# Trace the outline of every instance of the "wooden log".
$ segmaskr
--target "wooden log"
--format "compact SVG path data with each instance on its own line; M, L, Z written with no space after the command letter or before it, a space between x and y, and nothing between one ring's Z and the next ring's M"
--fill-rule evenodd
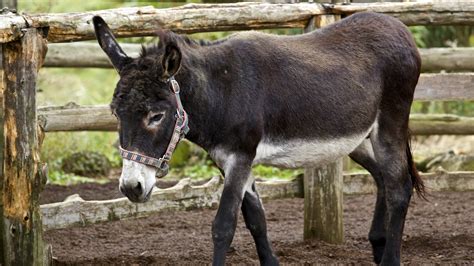
M156 189L152 193L151 198L148 202L139 204L130 202L127 198L123 198L101 201L86 201L76 196L64 202L42 205L41 210L43 217L44 225L46 229L59 228L63 228L71 226L84 226L90 224L107 221L119 220L129 218L144 217L154 213L172 210L185 210L195 208L216 207L222 191L222 182L220 177L214 177L207 184L200 186L190 186L191 182L189 178L182 179L176 186L166 189Z
M214 4L189 4L174 8L158 9L151 7L125 8L79 13L50 14L32 15L26 17L27 22L34 27L49 27L48 42L62 42L95 39L91 20L94 15L102 16L117 37L148 36L156 36L157 29L164 28L181 33L257 29L280 28L303 28L310 17L315 15L324 13L324 8L320 5L304 3L298 4L281 4L253 3Z
M304 239L319 239L333 244L342 243L344 239L343 234L343 179L342 160L340 159L335 162L320 168L305 169L304 178Z
M463 101L474 100L474 73L452 73L448 74L422 74L417 85L415 92L415 100L427 101L440 100L445 101L450 100L457 101L455 100Z
M117 131L117 119L112 114L109 106L104 105L92 106L84 106L82 107L74 103L70 103L63 106L38 108L39 115L38 118L38 122L43 131L49 132L60 131L86 131L90 130L111 131Z
M420 54L422 59L422 72L438 72L442 71L459 72L474 72L474 48L439 48L419 49Z
M0 254L0 265L43 265L44 251L42 235L43 231L38 198L45 181L40 171L36 116L36 86L37 74L46 53L46 43L40 31L34 28L23 30L21 39L3 45L2 50L3 71L4 73L1 88L2 97L0 127L2 132L1 137L2 170L0 174Z
M457 172L447 172L443 170L439 170L433 173L420 173L422 180L423 180L428 191L455 191L459 192L466 191L474 191L474 172L461 171ZM376 194L376 187L372 177L370 174L362 173L355 173L353 174L348 174L344 175L344 194L347 195Z
M12 13L6 14L0 14L0 43L5 43L20 39L23 34L21 30L27 27L27 23L23 17Z
M421 114L411 114L410 119L409 127L413 135L474 135L474 117L463 117L454 115L442 114L433 114L429 115Z
M64 43L48 44L48 53L46 57L44 67L86 67L109 68L113 68L108 58L97 43L89 43L78 42L74 43ZM143 45L137 44L125 44L120 44L123 50L131 57L138 57Z
M124 8L77 13L37 14L17 16L0 15L0 43L8 42L22 35L20 30L28 26L35 27L49 27L48 42L63 42L95 39L91 21L93 15L101 15L109 24L113 32L119 37L146 36L154 36L157 28L165 28L181 33L278 28L304 28L313 16L325 14L339 14L345 16L358 12L371 11L388 14L398 18L408 25L474 25L474 3L469 2L463 3L384 3L339 5L324 5L309 3L288 4L248 3L216 4L188 4L177 8L157 9L152 7Z
M261 199L265 200L281 198L304 197L303 184L303 175L299 175L290 181L284 180L276 180L257 182L256 183L257 190Z
M54 43L48 45L48 53L45 62L44 67L85 67L112 68L110 61L97 43L89 43L77 42L75 43ZM442 71L459 72L474 72L474 48L432 48L428 49L419 49L422 59L422 72L438 72ZM137 57L143 45L137 44L121 43L123 49L130 57ZM309 25L314 25L314 21Z
M192 208L215 208L219 200L210 195L205 201L203 193L219 197L222 189L222 182L215 176L211 181L200 187L189 185L189 180L184 180L176 187L155 191L151 201L153 201L156 196L161 203L157 208L139 208L141 204L135 205L124 198L112 200L92 201L85 201L77 195L73 195L63 202L41 205L44 227L48 229L56 229L77 226L86 226L90 224L104 222L117 219L124 219L147 216L153 213L159 213L174 210L182 210ZM429 191L474 191L474 172L451 172L439 171L434 173L420 174ZM304 197L302 175L293 180L287 181L265 181L256 183L257 188L263 200L282 198ZM344 174L344 186L343 191L345 195L375 194L376 188L373 179L369 174L364 173ZM194 195L191 199L188 195ZM183 193L183 189L188 191Z
M338 14L342 14L345 16L355 13L368 11L373 12L382 13L393 16L399 19L408 26L421 25L474 25L474 2L450 2L452 3L444 2L415 2L405 3L368 3L362 4L336 5L328 9L328 12Z

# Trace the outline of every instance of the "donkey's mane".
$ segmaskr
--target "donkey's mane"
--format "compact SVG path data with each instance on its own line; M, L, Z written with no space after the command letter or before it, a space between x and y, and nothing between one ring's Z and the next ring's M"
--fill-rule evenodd
M169 31L165 31L161 36L165 36L167 40L171 40L175 42L182 47L182 46L195 47L203 47L217 45L226 42L230 36L221 39L209 41L210 40L197 39L193 39L186 35L177 34L173 32ZM161 39L160 42L149 45L143 45L140 53L140 57L145 57L148 55L156 55L162 53L162 45L160 45Z

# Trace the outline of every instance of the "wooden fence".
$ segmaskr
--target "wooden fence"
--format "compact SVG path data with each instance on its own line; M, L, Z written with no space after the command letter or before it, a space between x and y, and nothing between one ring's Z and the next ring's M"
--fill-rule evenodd
M94 35L91 20L94 15L101 15L110 25L117 37L146 36L154 34L157 27L166 28L183 33L232 30L282 28L304 28L310 30L356 12L369 11L384 13L398 18L408 25L474 25L474 3L391 3L336 5L324 5L309 3L289 4L238 3L230 4L186 5L178 8L158 9L150 7L117 9L80 13L44 14L21 15L5 12L0 17L0 55L1 59L0 84L0 150L0 214L0 265L44 264L51 255L44 247L42 236L42 223L38 198L46 179L46 171L39 159L39 142L44 131L92 129L96 130L111 129L114 125L109 115L85 119L80 128L73 128L57 118L81 109L75 118L82 120L81 114L89 117L95 115L85 110L102 107L64 108L59 113L57 108L36 108L36 79L47 50L46 42L66 42L93 39ZM424 74L418 86L416 97L420 100L474 100L473 74ZM123 200L103 202L102 210L107 213L108 220L128 216L138 216L142 207L147 214L150 209L160 209L156 202L141 206L129 203ZM87 217L89 208L99 202L91 205L76 198L66 202L72 206L79 206L80 211L70 210L71 217ZM52 209L44 205L41 209L46 219L52 214L59 216L61 208ZM461 173L461 183L472 186L473 173ZM196 206L208 206L203 202L214 202L216 193L209 190L207 201L202 201ZM471 124L469 118L450 118L453 124ZM211 187L218 190L215 179L205 186L192 189L205 191ZM306 176L325 175L320 171L307 169ZM341 204L342 187L339 187L335 204ZM186 183L181 183L176 189L186 192ZM462 134L470 134L472 129L466 130L462 126ZM441 182L453 187L452 183L445 178ZM155 192L157 199L161 199L160 192ZM342 221L339 211L336 218ZM459 175L450 173L441 176ZM442 134L445 129L437 129ZM90 126L95 123L102 126ZM84 219L84 224L91 219Z

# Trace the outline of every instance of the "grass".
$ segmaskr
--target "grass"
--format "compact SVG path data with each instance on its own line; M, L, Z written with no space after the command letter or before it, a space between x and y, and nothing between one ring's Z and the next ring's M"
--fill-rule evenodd
M253 175L258 178L269 179L277 179L290 180L302 173L301 169L296 170L292 169L279 169L274 167L270 167L261 165L256 165L258 166L253 167L252 172Z
M48 175L48 183L51 184L68 186L69 185L73 185L81 183L93 183L104 184L110 181L110 179L104 178L92 178L80 176L72 174L65 173L60 171L50 171Z

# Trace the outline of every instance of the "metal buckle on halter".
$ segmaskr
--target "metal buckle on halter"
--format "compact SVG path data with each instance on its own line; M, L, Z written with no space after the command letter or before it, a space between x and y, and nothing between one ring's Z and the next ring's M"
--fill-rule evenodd
M161 163L159 167L157 167L157 171L155 175L157 177L162 177L168 173L169 169L168 160L163 157L159 159Z
M181 93L180 92L180 87L178 83L174 78L173 76L169 78L169 81L171 84L172 91L177 94Z

